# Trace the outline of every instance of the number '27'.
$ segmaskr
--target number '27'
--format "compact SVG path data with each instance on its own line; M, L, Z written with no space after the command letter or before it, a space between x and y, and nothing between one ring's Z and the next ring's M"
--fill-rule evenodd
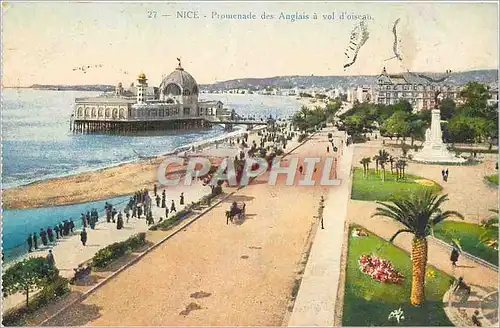
M148 18L156 18L157 14L157 12L155 11L149 11L147 12L148 14Z

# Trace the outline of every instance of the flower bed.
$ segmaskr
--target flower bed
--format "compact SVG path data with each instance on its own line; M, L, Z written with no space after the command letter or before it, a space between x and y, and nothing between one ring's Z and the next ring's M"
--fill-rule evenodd
M374 279L378 281L386 283L399 284L403 283L403 275L395 269L392 265L390 261L375 256L362 254L358 261L359 265L359 269L364 273L370 275Z

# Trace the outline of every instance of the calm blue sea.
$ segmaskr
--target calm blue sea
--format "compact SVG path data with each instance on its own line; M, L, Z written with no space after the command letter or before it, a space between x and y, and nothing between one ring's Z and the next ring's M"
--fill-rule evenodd
M99 93L66 91L46 91L26 89L4 89L2 93L3 100L1 113L2 119L2 188L4 189L50 178L98 169L138 159L138 155L149 156L167 153L179 147L195 142L223 135L224 131L219 127L204 131L167 133L159 135L127 136L97 135L85 135L73 134L69 129L69 118L73 110L74 97L95 96ZM23 245L27 234L32 233L69 217L73 217L77 225L80 213L95 207L102 211L105 201L37 209L11 210L3 210L2 216L3 230L3 249L8 250ZM235 109L238 114L253 115L257 118L271 116L284 118L293 114L301 105L292 97L220 94L200 94L200 100L221 100L226 108ZM121 197L111 200L112 203L119 203L128 197Z

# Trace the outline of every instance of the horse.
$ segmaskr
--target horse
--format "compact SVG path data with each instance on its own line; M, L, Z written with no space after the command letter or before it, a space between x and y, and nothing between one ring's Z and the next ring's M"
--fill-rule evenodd
M226 224L229 224L229 221L234 222L234 217L237 216L238 216L238 220L241 220L245 214L245 211L246 205L244 202L241 208L238 207L238 205L234 206L231 206L230 210L226 211Z

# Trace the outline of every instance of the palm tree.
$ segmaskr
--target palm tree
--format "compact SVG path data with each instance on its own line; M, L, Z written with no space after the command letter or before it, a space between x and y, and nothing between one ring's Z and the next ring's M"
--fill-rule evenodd
M481 226L486 230L481 234L479 238L482 243L492 247L498 247L499 229L498 231L499 215L499 211L496 209L490 209L490 211L497 214L482 222Z
M398 174L398 178L404 179L405 177L405 167L407 166L407 162L403 159L401 159L397 161L396 166L399 170Z
M386 181L385 180L385 165L388 160L390 155L389 154L386 150L383 149L379 150L378 159L378 160L382 170L382 182Z
M376 169L376 173L378 174L379 158L379 156L378 155L374 155L373 158L374 162L375 160Z
M396 158L391 155L390 157L389 155L389 160L390 164L391 174L393 174L394 164L394 163L396 160Z
M381 216L391 218L401 223L405 227L399 230L390 238L389 242L392 243L399 234L407 232L413 234L411 258L412 262L412 280L410 302L413 305L419 305L423 303L425 298L424 291L428 249L427 238L435 226L442 221L453 216L463 219L462 215L455 211L442 211L440 207L448 199L447 195L438 195L434 192L430 190L425 190L424 192L413 194L407 199L400 199L394 200L394 204L378 202L377 203L383 207L377 207L375 212L372 216Z
M366 177L367 177L368 174L369 164L371 161L370 157L364 157L360 162L363 166L363 176Z

